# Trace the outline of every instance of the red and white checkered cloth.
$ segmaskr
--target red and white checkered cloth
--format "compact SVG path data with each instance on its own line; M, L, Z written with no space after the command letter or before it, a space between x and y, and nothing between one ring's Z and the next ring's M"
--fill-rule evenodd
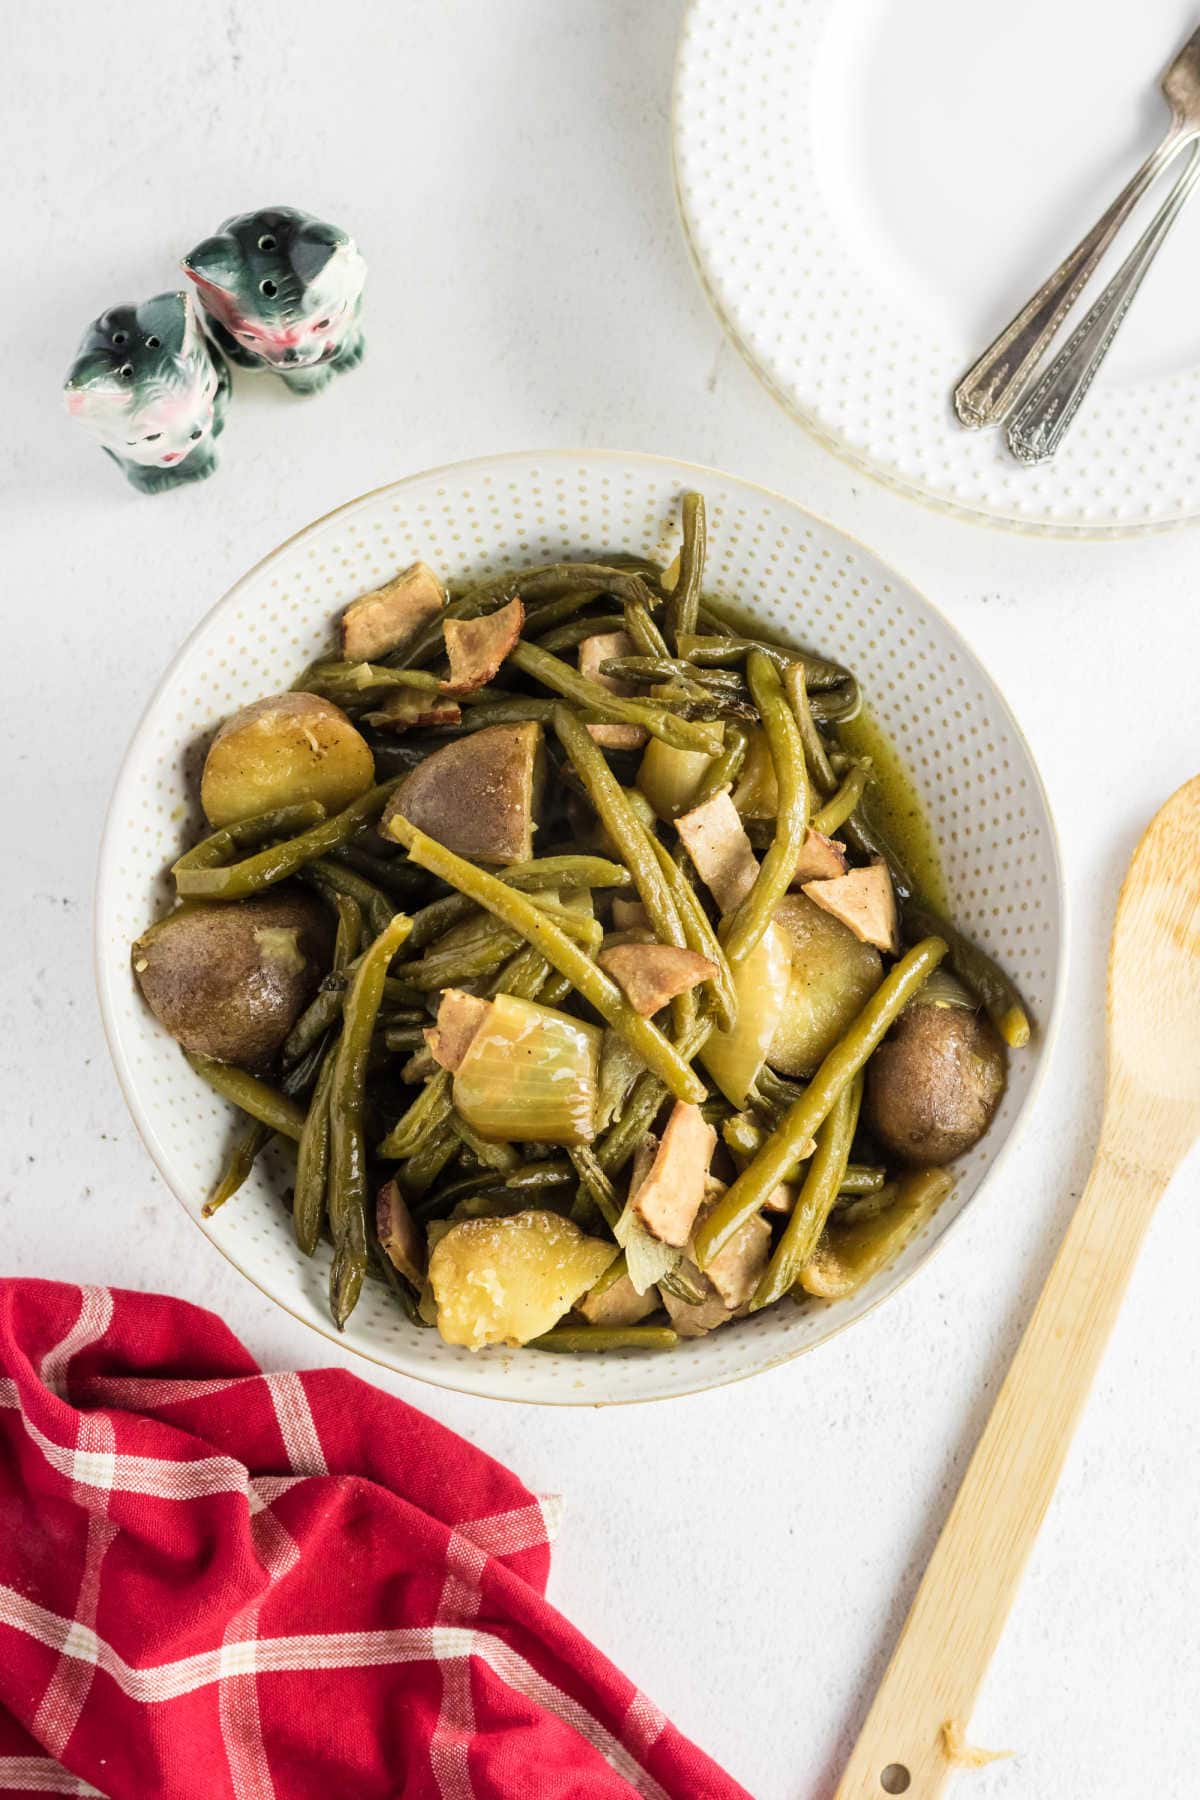
M172 1298L35 1281L0 1280L0 1793L103 1795L112 1800L473 1800L747 1799L746 1792L699 1751L545 1601L550 1510L504 1468L418 1411L339 1370L265 1375L216 1316Z

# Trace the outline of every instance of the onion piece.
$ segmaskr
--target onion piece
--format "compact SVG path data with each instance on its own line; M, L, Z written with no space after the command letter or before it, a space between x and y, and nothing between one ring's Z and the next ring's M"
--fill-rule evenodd
M537 1141L566 1145L590 1144L594 1136L600 1051L603 1034L601 1029L556 1010L503 993L494 997L453 1078L454 1107L480 1136L492 1142Z
M712 1032L699 1053L699 1060L732 1105L743 1108L777 1032L789 995L792 962L789 938L774 921L756 947L733 972L738 1018L732 1032Z

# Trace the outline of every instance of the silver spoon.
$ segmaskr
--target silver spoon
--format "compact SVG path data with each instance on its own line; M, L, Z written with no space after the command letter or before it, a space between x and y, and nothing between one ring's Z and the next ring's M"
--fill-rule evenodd
M1080 407L1153 260L1178 215L1200 179L1200 146L1193 149L1188 165L1148 228L1057 356L1021 399L1007 427L1007 442L1014 456L1030 465L1053 457Z
M1094 226L962 378L954 392L954 407L962 424L974 429L1002 420L1123 224L1148 188L1184 146L1200 136L1200 33L1198 29L1181 48L1162 78L1161 87L1173 115L1166 136Z

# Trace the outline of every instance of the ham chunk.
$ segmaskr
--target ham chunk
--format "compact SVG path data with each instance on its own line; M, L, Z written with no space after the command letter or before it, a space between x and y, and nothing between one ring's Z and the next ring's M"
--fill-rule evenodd
M759 863L728 791L724 789L676 820L676 827L701 878L709 888L722 914L732 912L747 895L758 877Z
M445 591L434 572L423 562L417 562L393 578L391 582L353 602L343 613L341 624L342 652L347 661L372 661L394 650L404 648L443 611L446 599Z
M448 988L443 991L435 1026L424 1031L424 1035L432 1056L440 1066L452 1072L457 1071L478 1031L491 1008L489 1001L455 988Z
M704 1195L709 1166L716 1143L716 1134L696 1105L676 1101L649 1170L629 1202L647 1232L662 1243L681 1249L686 1246Z
M700 1338L711 1330L729 1322L732 1316L720 1296L694 1264L686 1260L679 1267L705 1291L705 1298L699 1302L685 1301L665 1289L662 1290L662 1302L678 1335L682 1338Z
M595 1299L590 1293L576 1303L576 1309L591 1323L599 1325L620 1326L639 1323L659 1308L660 1302L657 1291L652 1287L644 1294L638 1294L627 1273L623 1275Z
M812 901L841 922L862 942L894 955L898 954L900 946L898 912L892 881L886 865L880 858L865 867L852 870L834 879L808 881L803 886L803 891Z
M479 618L461 620L447 619L444 626L444 635L450 666L450 677L442 683L442 691L448 695L464 694L483 686L496 675L505 659L517 644L524 622L524 606L518 596L497 610Z
M748 1304L768 1264L771 1252L772 1234L769 1222L757 1213L743 1224L729 1241L709 1262L704 1272L723 1304L731 1314Z
M396 1180L392 1179L379 1189L376 1205L376 1226L379 1242L392 1265L418 1290L423 1284L426 1264L426 1250L423 1235L413 1219Z
M634 648L632 641L624 630L607 633L598 633L582 640L579 646L578 665L580 673L617 695L627 696L635 692L631 683L600 673L600 664L607 660L632 655ZM590 723L587 728L592 737L601 747L618 750L637 750L646 744L649 734L643 726L616 722Z
M791 887L798 887L811 880L834 879L846 873L847 861L845 845L810 828L807 831L798 856L796 869L792 878Z
M710 959L688 949L655 943L637 944L611 945L597 955L596 961L618 984L635 1010L645 1018L658 1011L677 995L716 975L717 967Z

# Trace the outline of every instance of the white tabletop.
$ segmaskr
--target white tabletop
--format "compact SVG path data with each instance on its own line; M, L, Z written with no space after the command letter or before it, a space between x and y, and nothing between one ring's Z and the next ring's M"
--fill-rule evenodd
M1101 545L1028 540L926 513L843 467L783 415L724 341L689 266L673 203L667 115L678 0L410 0L406 6L234 0L221 7L46 4L11 13L0 80L8 200L0 491L7 645L0 696L5 808L0 985L0 1269L170 1291L216 1309L270 1367L328 1363L331 1350L262 1298L204 1243L158 1179L133 1130L107 1061L91 976L90 903L98 836L117 762L146 697L179 640L240 572L315 515L391 477L495 449L579 445L664 450L780 488L876 547L951 614L999 679L1038 754L1063 837L1073 926L1068 1008L1053 1067L1020 1147L941 1254L889 1305L809 1358L745 1385L665 1406L573 1414L463 1399L362 1368L568 1502L550 1590L557 1604L760 1800L827 1796L1085 1173L1097 1117L1104 948L1120 872L1143 822L1200 761L1195 533ZM1088 1794L1167 1800L1196 1793L1200 1591L1198 1556L1200 1171L1193 1161L1166 1197L972 1726L977 1742L1016 1749L1017 1759L959 1779L963 1794L1069 1800ZM295 203L353 230L369 262L366 364L314 401L241 380L211 482L165 498L139 498L61 409L57 390L84 324L105 306L175 285L174 258L232 211Z

